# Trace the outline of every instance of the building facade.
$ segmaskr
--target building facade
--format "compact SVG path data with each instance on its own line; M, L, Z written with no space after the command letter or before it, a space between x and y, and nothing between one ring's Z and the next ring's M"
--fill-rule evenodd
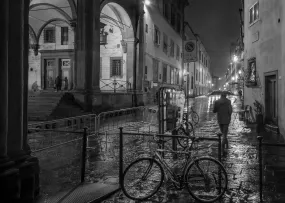
M185 25L185 40L195 40L197 49L196 58L198 60L189 63L185 63L184 65L185 69L189 74L188 85L189 95L192 97L209 94L208 93L212 90L212 77L211 73L210 64L211 62L210 57L205 48L201 40L198 35L194 33L193 29L191 28L189 24L188 23L186 27Z
M171 1L159 0L157 1L153 1L148 5L143 6L145 11L143 20L144 22L144 46L143 67L143 79L145 99L144 103L150 103L154 101L156 91L162 86L169 86L179 88L182 84L183 63L182 46L183 42L182 38L183 34L184 9L187 4L187 1Z
M285 74L284 69L285 40L284 17L285 1L271 0L272 1L262 0L246 0L244 3L244 60L245 78L244 97L245 105L253 106L254 101L256 100L262 104L262 111L265 123L276 126L278 127L281 134L285 135L285 109L284 78Z

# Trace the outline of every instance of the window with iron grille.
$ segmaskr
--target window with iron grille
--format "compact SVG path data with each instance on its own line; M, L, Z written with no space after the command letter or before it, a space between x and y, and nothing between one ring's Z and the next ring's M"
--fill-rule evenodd
M171 67L170 72L170 84L174 84L174 69L175 68Z
M176 78L177 76L176 83L177 84L179 84L179 69L177 69L176 75L177 73Z
M181 19L180 14L177 14L177 21L176 30L179 34L181 30Z
M170 56L174 57L174 42L171 38L170 41Z
M160 32L158 27L154 25L154 44L159 45L160 45Z
M118 76L120 76L121 78L122 74L122 58L118 57L114 58L116 57L112 58L114 57L110 58L110 68L111 66L110 75L111 77Z
M169 0L164 0L163 3L163 11L164 17L168 20L170 16L169 15L169 4L166 2Z
M68 27L61 27L61 45L67 45L68 43Z
M171 24L175 29L175 27L176 13L174 5L171 5Z
M49 28L45 28L44 31L44 43L55 43L55 27L47 27Z
M155 59L153 59L153 82L158 82L158 71L159 61Z
M165 64L163 64L163 76L162 81L166 83L167 81L167 65Z
M164 32L163 37L163 52L167 54L168 50L168 38L166 34Z
M176 59L179 60L180 58L180 48L177 44L176 46Z
M259 19L259 2L256 2L249 10L249 24L251 24L255 22Z

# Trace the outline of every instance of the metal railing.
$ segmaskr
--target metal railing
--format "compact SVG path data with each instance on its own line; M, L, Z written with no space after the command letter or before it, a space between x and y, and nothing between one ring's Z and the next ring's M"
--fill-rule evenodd
M84 127L84 129L79 131L70 131L67 133L77 135L76 138L65 141L65 142L49 144L39 149L33 148L31 154L39 159L40 167L40 176L41 198L47 200L45 199L54 198L61 199L71 190L77 187L81 183L85 181L86 150L87 136L87 127ZM66 131L50 129L46 129L30 128L30 131L45 132L52 132L61 133Z
M130 136L135 138L136 140L138 136L142 136L143 138L143 142L146 142L150 140L145 139L145 137L152 138L153 138L154 135L161 138L171 138L172 142L172 148L175 150L173 151L177 151L177 150L176 146L173 146L173 143L177 143L172 141L176 140L178 138L188 138L187 136L175 135L160 134L140 133L127 132L123 132L123 127L120 127L119 140L119 179L120 185L122 182L124 167L124 157L124 147L126 143L126 140L123 138L126 136ZM198 138L202 141L211 141L218 142L218 159L221 163L222 161L221 156L222 158L221 149L221 133L217 133L217 138L204 137L200 137ZM135 158L135 154L132 154L132 159L134 159ZM149 148L151 148L150 145ZM146 150L145 153L147 153Z
M263 147L284 147L285 149L285 144L283 143L273 143L263 142L263 138L262 136L258 136L259 146L259 186L260 202L263 202L263 157L262 152L263 154Z
M115 79L100 79L100 89L101 91L117 93L122 92L129 92L127 91L131 90L131 83L127 81L123 80L118 80L114 78Z

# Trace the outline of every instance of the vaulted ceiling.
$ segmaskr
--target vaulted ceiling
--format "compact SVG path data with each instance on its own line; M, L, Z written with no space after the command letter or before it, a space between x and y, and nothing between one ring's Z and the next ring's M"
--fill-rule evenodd
M38 41L35 39L38 39L42 31L46 25L51 24L56 26L60 26L68 24L74 19L76 19L76 10L77 0L31 0L30 3L29 17L30 33L32 39Z

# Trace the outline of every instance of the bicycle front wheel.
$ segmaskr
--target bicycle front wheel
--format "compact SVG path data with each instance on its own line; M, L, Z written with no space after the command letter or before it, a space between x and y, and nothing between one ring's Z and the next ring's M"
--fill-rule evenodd
M124 172L123 177L123 181L121 186L124 193L127 197L133 200L145 200L151 197L158 191L162 184L164 179L164 174L162 166L159 162L152 158L140 158L129 165Z
M201 202L213 202L221 198L225 192L227 188L228 181L227 174L225 169L221 163L215 159L210 157L202 157L195 160L187 167L185 175L185 179L187 186L188 191L192 196L195 199Z
M192 122L195 124L193 125L197 125L199 121L199 117L197 113L196 112L192 112L191 115Z
M189 122L185 122L185 128L184 126L180 126L177 131L178 135L186 136L190 137L188 136L195 136L193 124ZM190 139L188 138L177 138L178 144L183 148L184 148L188 147L191 143L190 144ZM188 130L185 129L188 128Z

